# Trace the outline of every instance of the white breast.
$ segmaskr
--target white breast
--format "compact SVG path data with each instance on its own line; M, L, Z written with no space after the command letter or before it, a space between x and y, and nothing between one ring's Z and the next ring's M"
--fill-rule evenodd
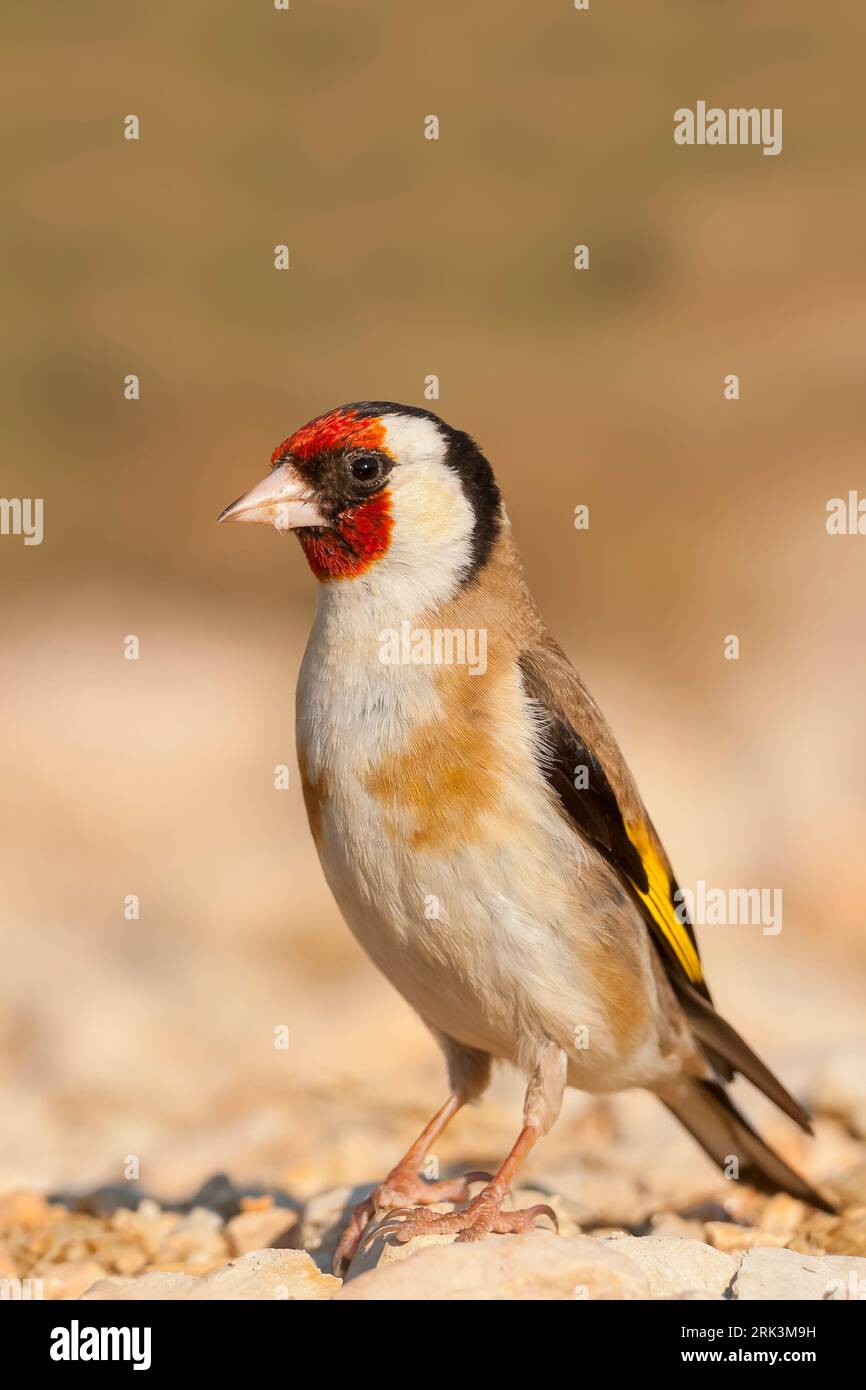
M411 814L395 828L394 812L370 791L370 773L389 755L403 755L416 726L443 718L443 702L435 671L430 666L387 666L378 661L377 630L328 600L325 592L304 659L298 684L297 727L299 754L309 780L322 792L317 844L325 875L351 930L378 967L428 1023L461 1042L528 1066L548 1037L571 1052L578 1030L588 1027L594 1039L594 1057L577 1057L577 1065L592 1069L614 1048L607 1019L579 962L600 899L610 892L609 873L593 856L582 855L574 834L557 813L533 755L535 733L515 676L495 756L504 774L466 844L457 836L445 847L413 845Z

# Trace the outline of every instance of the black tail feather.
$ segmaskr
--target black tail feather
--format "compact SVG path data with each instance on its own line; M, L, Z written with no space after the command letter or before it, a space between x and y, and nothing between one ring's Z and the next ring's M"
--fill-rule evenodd
M737 1108L719 1082L693 1078L660 1095L665 1104L717 1164L724 1169L734 1157L738 1164L738 1179L770 1194L782 1191L823 1211L835 1215L836 1209L769 1147Z
M675 987L682 1006L693 1031L708 1058L723 1080L730 1081L736 1071L742 1074L807 1132L813 1134L811 1118L802 1105L794 1098L728 1022L717 1013L713 1006L685 981L676 981Z

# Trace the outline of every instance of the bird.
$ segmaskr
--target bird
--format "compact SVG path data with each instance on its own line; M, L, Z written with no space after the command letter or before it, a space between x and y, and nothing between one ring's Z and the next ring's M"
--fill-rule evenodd
M316 613L296 685L296 743L305 807L324 875L349 928L370 958L426 1024L445 1056L448 1097L384 1180L352 1210L335 1255L334 1270L344 1272L369 1229L403 1242L436 1231L466 1241L530 1229L552 1209L509 1210L504 1204L525 1157L558 1118L567 1086L598 1096L640 1087L656 1095L726 1174L765 1192L783 1191L828 1213L836 1209L767 1144L731 1098L728 1084L742 1074L808 1133L811 1117L713 1005L696 938L669 859L602 711L540 616L527 584L495 472L475 440L423 407L365 400L328 410L292 433L274 450L268 476L222 511L220 521L264 523L294 534L318 583ZM498 1063L512 1064L527 1081L520 1134L496 1173L432 1180L422 1174L425 1156L460 1108L481 1098Z

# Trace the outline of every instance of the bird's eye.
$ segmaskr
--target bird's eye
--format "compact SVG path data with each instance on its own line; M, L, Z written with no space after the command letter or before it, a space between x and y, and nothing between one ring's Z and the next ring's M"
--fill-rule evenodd
M358 454L349 459L349 469L354 480L363 484L370 484L379 480L383 472L383 466L381 458L374 454Z

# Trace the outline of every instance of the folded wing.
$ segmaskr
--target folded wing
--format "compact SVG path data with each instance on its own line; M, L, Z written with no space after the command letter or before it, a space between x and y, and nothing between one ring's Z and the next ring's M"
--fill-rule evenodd
M605 858L637 905L663 961L668 976L702 1050L722 1082L728 1082L739 1071L806 1130L811 1131L810 1117L733 1028L716 1012L704 976L695 934L665 852L644 808L629 770L601 713L561 649L547 636L522 652L519 661L524 687L538 721L543 770L564 814L579 834Z

